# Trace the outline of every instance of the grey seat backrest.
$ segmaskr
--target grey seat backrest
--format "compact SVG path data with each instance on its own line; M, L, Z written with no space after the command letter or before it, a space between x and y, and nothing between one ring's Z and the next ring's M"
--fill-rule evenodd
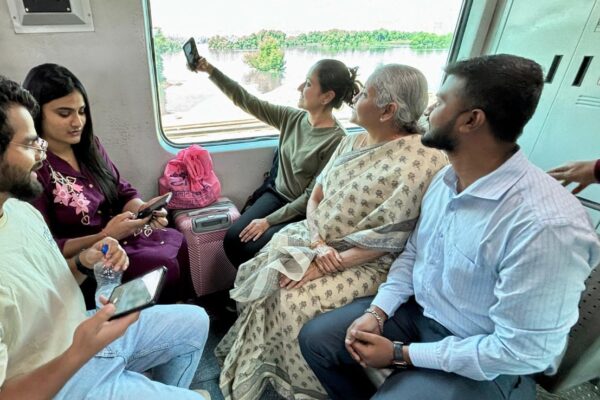
M556 375L551 376L539 376L537 380L540 385L550 392L558 392L588 381L600 377L600 265L592 271L586 282L586 286L579 304L579 319L570 332L566 351Z

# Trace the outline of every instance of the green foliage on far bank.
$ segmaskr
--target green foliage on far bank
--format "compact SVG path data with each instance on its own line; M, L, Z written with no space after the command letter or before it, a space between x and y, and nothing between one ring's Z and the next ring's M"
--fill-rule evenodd
M260 71L275 71L273 72L281 71L285 68L284 53L279 42L274 37L265 37L260 44L258 52L247 54L244 57L244 62L256 69Z
M274 39L280 47L284 46L286 38L286 34L282 31L270 30L261 30L259 32L237 38L231 39L227 37L218 35L208 39L208 43L209 49L222 50L254 50L259 48L260 44L268 38Z
M440 35L424 32L418 32L411 37L410 47L414 49L447 49L450 47L452 39L452 34Z
M156 67L159 83L163 83L165 81L164 72L163 59L163 55L177 52L181 50L183 44L183 40L166 37L160 28L154 28L153 31L153 37L155 56Z
M283 31L264 30L246 36L236 37L212 36L208 41L209 48L216 50L243 50L258 49L260 45L267 37L273 39L281 48L290 47L317 47L340 50L347 49L375 48L403 44L407 44L416 49L448 49L452 39L452 34L441 35L425 32L406 32L381 29L370 31L348 31L335 29L326 31L304 33L294 36L287 36Z

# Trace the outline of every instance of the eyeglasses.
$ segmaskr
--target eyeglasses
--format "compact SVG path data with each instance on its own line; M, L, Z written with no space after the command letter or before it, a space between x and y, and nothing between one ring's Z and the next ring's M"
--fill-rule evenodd
M38 137L33 142L33 144L29 145L28 144L14 143L18 146L26 148L35 150L41 154L43 158L45 158L47 149L48 149L48 142L42 138Z

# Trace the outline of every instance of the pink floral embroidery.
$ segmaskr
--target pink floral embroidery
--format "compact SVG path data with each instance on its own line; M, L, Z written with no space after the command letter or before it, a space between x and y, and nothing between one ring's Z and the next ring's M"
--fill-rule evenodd
M52 193L54 196L54 203L59 203L65 206L74 208L77 215L82 215L81 221L83 225L89 225L89 210L88 206L90 202L83 193L83 186L76 183L77 178L73 177L65 177L60 173L51 168L52 181L55 183L55 188Z
M87 205L88 206L90 202L90 201L86 199L84 195L82 193L78 193L78 194L73 193L72 196L73 201L69 204L70 206L75 208L76 210L76 214L87 213L89 212Z
M60 203L66 206L68 206L70 202L71 198L71 194L70 196L67 186L62 185L57 182L55 185L55 189L53 191L54 196L55 194L54 203Z

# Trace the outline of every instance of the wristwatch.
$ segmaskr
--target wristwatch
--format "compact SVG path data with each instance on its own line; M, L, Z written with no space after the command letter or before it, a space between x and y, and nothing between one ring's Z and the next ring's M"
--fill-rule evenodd
M394 367L399 368L406 368L409 366L407 361L404 359L403 350L404 343L400 341L393 341L393 359L392 363Z
M80 256L81 252L76 255L74 260L77 270L83 274L89 277L93 277L94 275L94 270L83 265L83 264L80 259Z

